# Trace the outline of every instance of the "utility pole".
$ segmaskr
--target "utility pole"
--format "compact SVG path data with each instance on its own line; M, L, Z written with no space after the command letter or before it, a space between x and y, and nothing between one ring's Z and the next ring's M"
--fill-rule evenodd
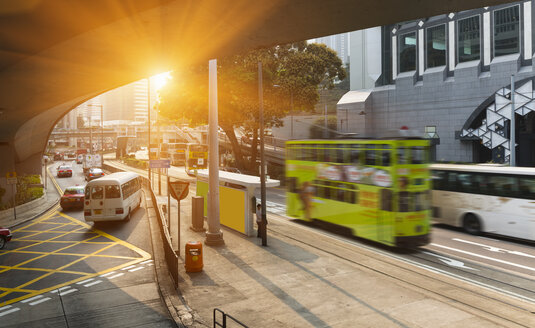
M148 84L147 93L148 106L147 110L148 116L147 123L148 135L148 139L147 150L149 163L148 168L148 176L150 188L152 189L151 169L150 166L150 150L151 152L150 145L151 147L150 140L150 78L151 77L147 78L147 86Z
M103 134L103 106L104 105L100 104L100 108L101 124L101 167L103 167L103 161L104 151Z
M510 98L511 102L511 109L510 132L510 166L516 166L516 150L515 148L516 142L515 129L516 131L515 122L515 104L514 100L515 86L515 79L514 75L515 74L511 75L511 94Z
M261 229L260 233L262 240L262 246L267 246L267 228L266 205L266 184L265 177L266 179L265 165L264 142L264 128L263 105L263 92L262 69L262 62L258 62L258 76L259 108L260 142L260 162L261 168L260 172L261 188L261 201L262 223L259 229Z

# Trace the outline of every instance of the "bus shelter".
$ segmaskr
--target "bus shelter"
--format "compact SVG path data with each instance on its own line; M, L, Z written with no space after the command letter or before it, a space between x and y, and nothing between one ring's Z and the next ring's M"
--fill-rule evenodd
M220 223L225 226L249 236L254 236L254 216L256 205L260 200L256 201L255 194L256 188L260 188L260 178L256 176L247 175L223 171L219 171L219 193L220 215ZM199 170L197 173L197 196L204 196L204 216L207 215L208 185L208 170ZM270 179L266 179L266 187L275 187L280 185L279 180Z

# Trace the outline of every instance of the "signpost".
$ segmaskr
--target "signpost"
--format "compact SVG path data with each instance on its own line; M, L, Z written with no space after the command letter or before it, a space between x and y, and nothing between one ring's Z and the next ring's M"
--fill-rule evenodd
M189 192L189 182L179 181L170 182L168 174L167 179L168 191L168 195L171 194L173 198L177 200L178 224L178 254L180 257L180 230L181 232L180 226L181 222L180 221L180 200L186 198ZM168 217L168 226L170 230L170 211Z
M150 168L170 168L170 160L168 159L161 159L157 160L155 159L151 159L149 163Z
M16 172L7 172L6 175L6 180L8 185L11 184L12 186L13 203L14 215L14 220L16 220L16 196L15 187L17 183L17 176Z

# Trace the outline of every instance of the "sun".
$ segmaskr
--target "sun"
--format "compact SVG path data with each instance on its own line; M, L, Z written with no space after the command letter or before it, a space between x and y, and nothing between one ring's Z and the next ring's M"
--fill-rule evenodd
M155 75L151 77L151 83L154 87L156 91L159 91L172 77L169 70L169 72L166 72ZM152 85L151 88L152 90Z

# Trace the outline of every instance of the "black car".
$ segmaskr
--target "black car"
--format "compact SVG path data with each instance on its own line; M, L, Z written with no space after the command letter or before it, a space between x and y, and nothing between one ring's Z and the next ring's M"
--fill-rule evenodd
M57 177L72 177L72 167L67 165L59 165L57 169Z
M94 179L102 177L105 175L101 168L91 168L87 171L85 179L88 181L90 181Z

